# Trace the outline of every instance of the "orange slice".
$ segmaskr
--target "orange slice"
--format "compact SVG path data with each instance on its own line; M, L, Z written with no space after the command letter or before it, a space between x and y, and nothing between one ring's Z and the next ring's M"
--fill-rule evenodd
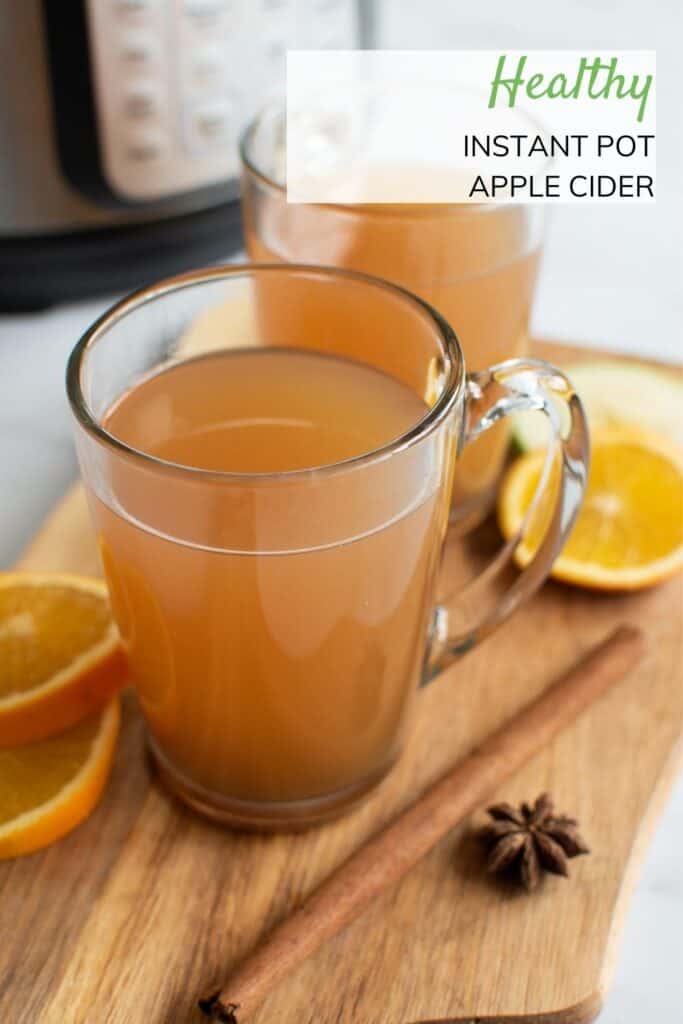
M591 463L585 500L566 545L553 566L552 576L569 583L601 590L634 590L654 585L683 569L683 450L657 434L636 428L617 428L597 432L592 439ZM535 450L514 462L504 479L499 496L498 515L502 532L507 539L517 531L529 506L542 470L545 452ZM551 503L547 502L540 507L516 553L517 564L526 565L537 548L548 522ZM553 490L557 491L557 473Z
M35 851L62 837L87 817L96 805L108 779L120 724L120 710L118 698L114 698L103 710L83 720L69 730L58 735L29 745L0 750L0 861Z
M60 574L0 573L0 747L31 743L64 730L101 707L126 682L126 662L110 613L106 587L99 580Z

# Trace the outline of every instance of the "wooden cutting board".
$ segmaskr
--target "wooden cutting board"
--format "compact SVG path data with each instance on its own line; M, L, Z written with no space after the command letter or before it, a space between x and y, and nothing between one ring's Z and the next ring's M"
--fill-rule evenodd
M149 773L140 718L131 699L125 699L125 725L112 779L102 802L88 822L44 853L0 865L0 1021L25 1024L199 1024L196 1000L223 979L231 965L359 843L620 621L638 622L646 631L649 651L639 668L495 795L517 801L550 789L563 811L578 816L594 854L571 863L571 880L550 877L534 895L521 895L486 878L471 830L479 815L448 837L397 887L295 973L254 1015L254 1024L404 1024L445 1021L581 1024L597 1016L610 978L625 912L647 842L680 760L683 730L683 578L635 596L593 595L550 582L510 623L420 694L415 730L399 766L361 808L343 820L303 835L266 838L228 833L195 817L166 796ZM77 488L52 515L20 563L23 568L98 571L81 490ZM538 345L539 355L556 360L582 357L574 350ZM480 539L477 556L495 543L493 528Z

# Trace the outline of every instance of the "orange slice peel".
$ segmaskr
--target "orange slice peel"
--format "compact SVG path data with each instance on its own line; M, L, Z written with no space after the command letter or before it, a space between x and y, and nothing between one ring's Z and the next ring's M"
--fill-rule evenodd
M551 575L565 582L597 590L618 591L638 590L658 584L683 569L683 450L667 438L642 428L623 427L596 431L592 439L591 465L584 504L565 546L554 564ZM529 506L544 463L545 451L535 449L515 461L504 478L499 495L498 518L503 535L508 539L516 533ZM539 544L549 519L550 502L541 504L515 554L517 563L523 567L528 563ZM550 492L558 490L556 472Z
M93 810L101 795L109 775L120 725L120 700L116 697L100 711L60 734L33 744L0 750L0 861L33 852L62 837L83 821Z
M68 728L100 708L126 683L126 659L110 614L106 586L99 580L66 574L0 573L0 747L17 746L38 741Z

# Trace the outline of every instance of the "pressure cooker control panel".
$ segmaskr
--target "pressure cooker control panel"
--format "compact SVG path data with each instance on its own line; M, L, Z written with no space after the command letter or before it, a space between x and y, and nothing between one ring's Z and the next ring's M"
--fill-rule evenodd
M356 0L83 0L79 18L70 21L71 37L83 32L85 51L71 53L71 63L65 59L66 35L63 13L79 4L59 5L45 2L62 163L76 184L89 191L109 192L112 201L135 202L156 200L236 178L238 170L237 142L246 123L271 95L284 94L286 49L291 48L348 48L360 45L359 4Z

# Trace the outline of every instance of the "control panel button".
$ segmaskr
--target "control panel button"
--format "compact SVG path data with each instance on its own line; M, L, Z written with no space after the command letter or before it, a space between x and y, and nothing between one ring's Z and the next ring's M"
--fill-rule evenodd
M278 64L284 61L286 53L286 44L284 40L279 38L272 38L265 44L265 55L267 61L274 64Z
M135 69L148 68L158 56L158 45L153 36L143 33L130 33L123 38L120 45L120 55L122 59L129 68Z
M225 15L229 14L234 5L228 0L184 0L183 11L187 19L193 23L195 27L203 29L212 28L219 24Z
M222 13L228 9L230 5L229 0L184 0L184 9L186 13L192 16L200 16L209 14Z
M128 138L125 151L128 159L137 164L148 164L160 158L164 153L166 146L166 140L161 134L148 132L134 135Z
M139 15L148 13L154 10L157 5L158 0L113 0L113 5L116 11L121 14L130 15Z
M160 106L158 94L152 87L146 86L138 86L130 89L126 92L124 99L124 111L127 117L134 119L142 119L151 117L158 113Z
M231 99L203 104L195 107L188 112L187 125L187 141L191 149L196 150L205 149L234 142L236 134L236 105Z
M188 84L193 88L200 91L209 90L214 90L222 84L225 78L226 62L226 55L225 50L219 47L212 47L196 51L189 59L188 78Z

